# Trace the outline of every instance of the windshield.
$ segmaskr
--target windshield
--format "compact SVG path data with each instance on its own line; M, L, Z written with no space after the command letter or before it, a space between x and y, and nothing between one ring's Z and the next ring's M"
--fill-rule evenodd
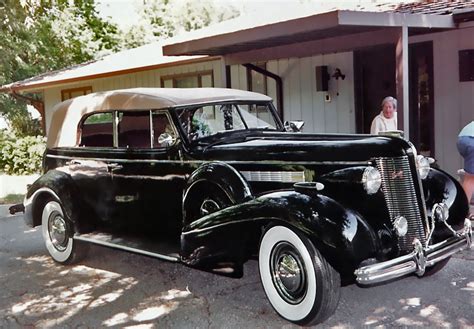
M279 126L268 103L263 104L255 103L226 103L224 104L216 104L190 107L176 110L181 125L189 140L190 141L196 141L206 137L215 135L219 133L253 129L277 130Z

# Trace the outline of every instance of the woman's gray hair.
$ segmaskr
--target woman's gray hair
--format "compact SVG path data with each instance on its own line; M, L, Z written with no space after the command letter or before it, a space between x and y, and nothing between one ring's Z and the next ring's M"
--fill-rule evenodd
M381 104L382 109L384 105L387 102L391 102L395 110L396 108L397 110L397 101L394 97L390 96L388 96L384 98Z

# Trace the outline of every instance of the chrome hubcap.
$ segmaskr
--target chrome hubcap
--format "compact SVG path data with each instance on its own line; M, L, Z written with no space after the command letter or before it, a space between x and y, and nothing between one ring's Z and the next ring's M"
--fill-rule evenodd
M200 212L201 216L205 216L214 212L215 212L220 209L220 208L219 204L215 201L211 199L205 199L201 205L200 210Z
M274 247L271 256L271 261L270 266L272 274L273 282L280 296L287 302L291 304L297 304L305 297L307 289L306 274L301 257L297 250L290 244L286 242L281 242Z
M63 217L59 213L55 212L50 215L48 222L49 233L50 239L54 247L60 251L66 250L68 238L66 234L66 223Z

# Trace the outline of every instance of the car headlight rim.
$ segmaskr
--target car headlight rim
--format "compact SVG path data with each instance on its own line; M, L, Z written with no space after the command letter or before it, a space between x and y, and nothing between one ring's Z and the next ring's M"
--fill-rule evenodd
M365 190L368 194L374 194L380 189L382 182L380 171L377 168L370 166L364 170L362 178L362 182Z
M403 237L407 234L408 230L408 224L407 219L403 216L398 216L393 223L393 225L395 229L396 234L400 237Z
M416 165L418 173L421 179L425 179L428 175L431 168L430 165L430 159L421 155L417 155L416 160Z

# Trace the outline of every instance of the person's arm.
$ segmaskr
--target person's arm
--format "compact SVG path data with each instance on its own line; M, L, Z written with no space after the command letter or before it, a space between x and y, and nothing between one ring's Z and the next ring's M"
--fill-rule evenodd
M382 129L381 125L377 117L375 117L372 122L371 126L370 133L373 134L377 135Z

